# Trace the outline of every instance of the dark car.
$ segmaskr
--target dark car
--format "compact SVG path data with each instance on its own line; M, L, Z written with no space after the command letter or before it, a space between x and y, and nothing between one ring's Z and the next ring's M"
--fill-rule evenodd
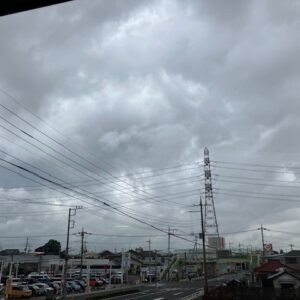
M86 283L82 280L75 280L73 281L77 283L75 284L78 284L81 288L82 291L85 291L86 285Z
M71 293L73 291L73 287L71 283L68 281L67 281L65 285L66 285L66 289L67 293Z
M70 283L72 287L72 291L77 292L83 291L82 290L82 289L80 285L79 285L74 281L69 281L69 285Z
M42 293L39 287L33 284L29 285L28 284L28 288L32 291L32 296L41 296L42 294Z
M54 291L55 294L59 294L61 292L61 288L57 283L53 282L49 282L47 283L52 289L53 287Z

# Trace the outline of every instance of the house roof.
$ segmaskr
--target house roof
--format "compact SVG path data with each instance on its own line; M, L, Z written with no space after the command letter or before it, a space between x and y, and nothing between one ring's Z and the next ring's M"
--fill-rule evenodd
M299 280L300 280L300 277L296 276L296 275L289 272L285 270L281 271L279 271L279 272L268 277L267 279L273 279L279 277L284 274L287 274Z
M254 268L253 272L256 273L274 273L278 271L280 269L285 269L291 272L295 272L296 270L292 268L291 268L286 265L282 263L278 260L271 260L267 262L256 268Z

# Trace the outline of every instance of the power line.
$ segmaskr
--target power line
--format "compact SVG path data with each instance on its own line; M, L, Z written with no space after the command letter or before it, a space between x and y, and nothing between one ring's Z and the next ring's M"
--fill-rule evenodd
M300 186L289 186L274 184L263 183L253 182L234 181L234 180L219 179L216 181L221 182L235 183L240 184L252 185L267 186L273 187L288 188L298 188L299 190Z
M300 202L300 198L299 200L293 199L275 198L272 197L258 196L243 194L236 194L230 193L218 192L218 194L223 195L238 197L244 198L244 197L248 198L259 199L264 199L273 201L288 202L293 202L298 203Z
M272 165L268 165L256 163L247 163L235 162L223 161L213 160L211 161L215 163L235 165L250 166L265 168L269 168L284 169L288 168L289 169L299 169L300 171L300 167L290 166L286 166Z
M270 173L275 174L273 173L284 174L291 174L296 175L294 174L300 175L300 173L290 172L267 170L250 169L244 168L222 166L216 165L214 165L212 166L218 169L220 168L223 169L228 169L233 170L246 171L260 173Z
M300 198L299 197L298 195L278 194L270 193L259 192L247 191L243 190L239 190L223 188L217 188L218 192L219 190L223 191L227 191L235 193L251 194L258 195L262 195L280 197L296 198Z
M76 142L69 137L60 132L59 130L43 119L29 109L22 103L19 101L7 91L0 87L0 91L5 95L12 100L18 105L35 117L35 118L39 120L45 124L52 130L57 133L62 137L72 142L78 148L83 149L84 153L88 153L91 157L96 158L96 160L100 162L100 161L95 155L89 152L86 148L82 147L82 144ZM164 170L174 168L180 168L183 166L190 165L194 165L195 163L194 161L193 163L179 164L179 165L162 168L159 170ZM107 164L109 166L113 168L118 169L114 166L104 161L101 161L101 163ZM126 176L130 176L133 174L129 174ZM7 110L9 108L5 107L6 111ZM14 112L11 110L10 110L10 111Z
M5 161L7 163L33 175L43 180L61 188L71 191L82 196L84 196L100 203L104 206L104 209L110 209L114 211L116 213L118 213L134 220L138 222L148 226L161 232L167 233L168 232L156 226L140 219L125 212L113 206L102 200L100 200L96 198L89 195L85 195L80 192L64 186L63 185L52 180L50 180L36 173L18 165L7 161L3 159L0 159L1 161ZM179 236L176 238L179 238L193 243L194 242ZM82 202L90 204L85 200L81 199ZM9 170L11 170L3 166L0 166ZM74 197L74 194L69 196Z
M73 168L82 174L84 174L89 177L95 180L97 180L91 176L87 174L82 172L83 171L71 165L60 159L59 159L52 155L47 152L46 152L37 146L29 142L25 139L16 134L4 126L0 124L0 128L1 127L15 135L23 140L28 143L39 149L39 150L43 152L66 165L72 168ZM152 196L151 198L147 198L147 200L150 200L151 199L156 202L164 201L165 202L169 202L169 200L159 198L159 197ZM132 197L133 196L129 193L118 189L116 189L123 193L127 194ZM137 191L133 191L131 192L140 196ZM57 151L51 147L49 148L58 153L60 153ZM15 125L11 125L22 131L24 131L15 126ZM44 143L42 142L39 143L41 143L46 146L48 146ZM146 194L152 195L149 193L147 193L143 191ZM104 183L98 180L103 185ZM47 187L49 186L45 185L43 186ZM65 157L68 157L64 155L62 155ZM12 123L8 121L10 124ZM121 188L125 188L123 187L121 186ZM1 115L0 118L2 118ZM36 139L35 139L35 140L39 141Z
M95 167L93 163L88 160L67 147L61 143L62 142L57 141L47 134L42 131L34 125L31 124L31 123L24 119L14 112L0 103L0 106L7 111L8 111L12 114L43 135L63 148L79 158L84 161ZM9 124L13 127L25 134L31 138L45 146L61 156L84 169L89 170L87 171L92 172L88 168L77 161L76 161L63 153L62 153L58 151L54 148L48 145L25 131L3 117L1 115L0 118ZM110 172L98 166L96 166L98 168L113 178L116 179L116 177ZM149 195L154 198L158 198L143 190L138 190L144 193ZM115 182L113 184L120 187L124 189L125 187ZM109 180L107 178L103 177L103 176L96 173L96 175L107 180ZM123 182L129 186L135 188L127 182L125 181L121 181ZM88 177L92 178L92 176L88 174L84 173L82 173ZM132 193L138 194L134 189L133 191L129 191ZM120 191L123 193L127 194L129 194L124 191ZM78 168L72 167L78 171L79 171ZM98 182L102 183L101 181ZM164 199L159 199L162 200Z
M249 177L235 176L219 174L213 174L217 179L214 180L218 180L218 176L219 177L223 178L231 178L235 179L257 181L257 180L261 181L272 182L291 183L295 184L296 183L300 183L300 181L290 181L286 180L270 179L261 178L253 177ZM299 187L298 185L297 187Z
M134 185L136 186L146 188L151 188L153 187L157 189L162 188L187 184L195 183L199 183L200 180L204 180L199 175L195 175L195 176L180 178L152 183L148 184L145 183L141 185ZM76 181L72 182L67 182L68 185L75 185L75 184L79 187L96 186L100 185L99 184L92 181ZM26 189L28 191L38 191L44 189L44 187L36 186L22 186L22 188ZM112 188L99 192L100 194L108 193L117 192ZM3 188L10 189L16 189L21 187L6 187L5 187ZM171 182L175 182L177 183L169 184ZM199 178L195 180L191 180L189 179L194 179Z

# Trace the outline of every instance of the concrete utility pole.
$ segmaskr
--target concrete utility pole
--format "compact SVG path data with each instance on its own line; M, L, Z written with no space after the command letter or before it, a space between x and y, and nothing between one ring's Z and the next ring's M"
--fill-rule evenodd
M202 199L200 196L200 204L201 220L202 238L203 251L203 255L204 271L204 295L207 295L208 291L208 280L206 255L205 240L204 220L203 217L203 208Z
M69 241L70 229L73 228L74 228L75 221L70 219L72 218L71 217L76 215L76 213L77 209L81 209L83 207L79 206L74 207L76 208L69 208L68 220L67 233L67 238L65 254L65 263L63 277L63 278L62 299L65 300L66 298L66 287L67 273L69 254Z
M167 272L168 277L168 281L169 281L170 275L170 270L171 254L170 247L171 237L172 233L174 236L174 231L178 230L176 229L171 229L169 225L168 230L168 274ZM173 231L173 233L170 232Z
M170 229L170 225L168 228L168 280L169 282L170 272L170 262L171 258L170 253L170 236L171 234Z
M157 263L158 265L157 258L157 250L155 250L155 281L157 281Z
M268 230L266 227L265 229L261 223L261 227L256 229L261 231L262 247L262 260L264 263L265 257L265 249L264 234L264 230Z
M80 264L80 277L82 280L82 273L83 265L83 261L84 245L84 238L85 234L91 234L89 233L84 231L84 228L82 228L82 231L77 234L80 234L81 238L81 249Z
M150 255L151 245L151 241L150 239L147 241L149 245L148 252L148 274L150 283L151 283L150 268L150 261L151 257Z
M203 260L204 278L204 295L207 295L208 293L208 278L207 265L206 252L205 237L206 239L205 228L203 212L203 205L201 195L199 205L192 205L194 206L198 206L200 207L201 225L201 231L202 231L199 235L202 240L203 254ZM195 211L189 211L192 212L197 212Z

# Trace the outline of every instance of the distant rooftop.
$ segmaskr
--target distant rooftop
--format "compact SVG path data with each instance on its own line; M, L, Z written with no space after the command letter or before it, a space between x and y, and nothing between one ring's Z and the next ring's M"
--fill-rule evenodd
M284 269L290 272L295 272L296 270L292 268L291 268L286 265L282 263L278 260L271 260L267 262L256 268L254 268L253 272L256 273L274 273L279 271L283 271L281 270Z
M288 257L300 257L300 250L290 250L292 251L283 254L283 256Z

